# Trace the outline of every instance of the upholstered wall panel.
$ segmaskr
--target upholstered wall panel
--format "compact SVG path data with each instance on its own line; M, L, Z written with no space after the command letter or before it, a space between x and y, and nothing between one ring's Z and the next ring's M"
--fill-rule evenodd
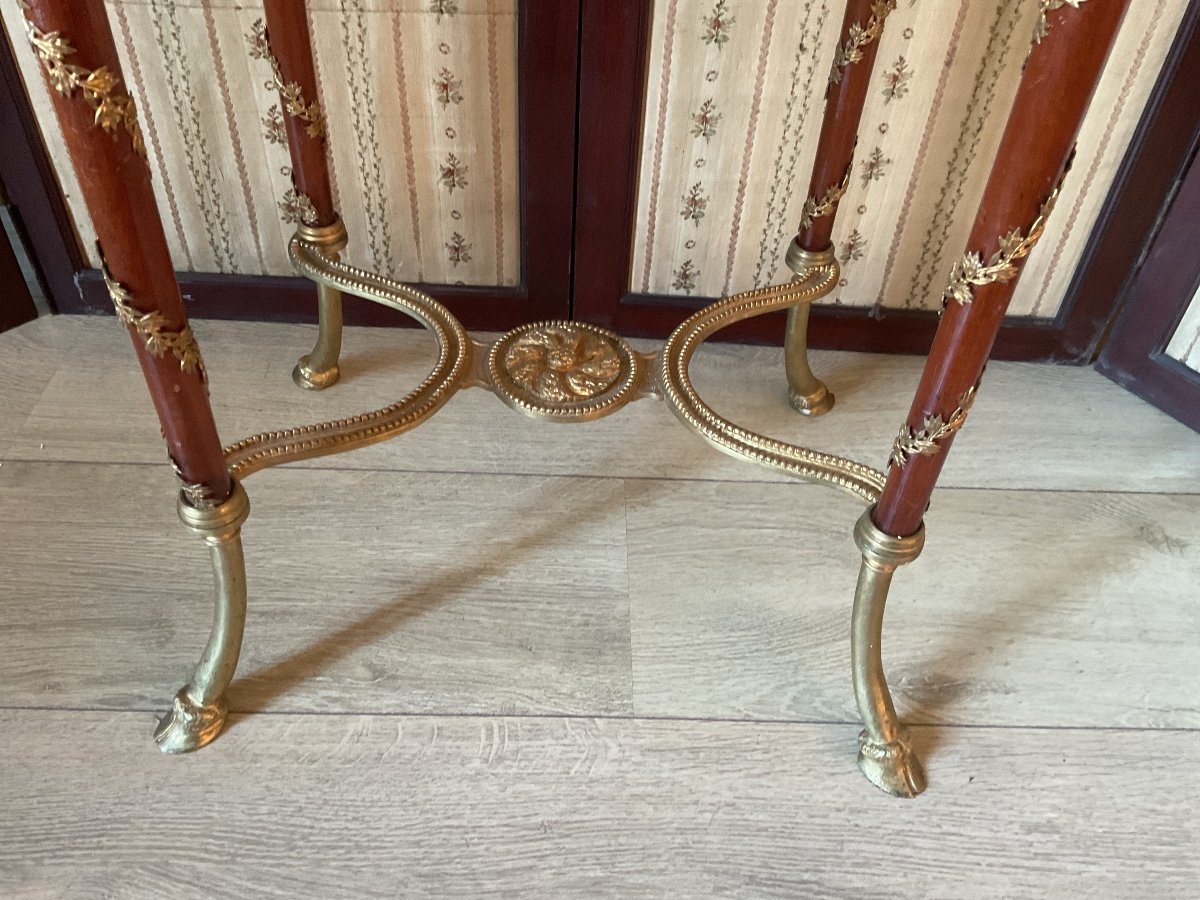
M1166 350L1167 355L1194 370L1200 372L1200 290L1198 290L1187 309Z
M320 83L320 100L328 118L335 196L351 235L348 262L410 281L511 286L520 280L515 0L310 0L307 5ZM285 246L295 227L282 222L278 204L290 186L277 94L271 89L268 62L251 57L248 40L262 16L262 0L115 0L107 7L126 77L142 118L160 210L177 267L183 271L291 275ZM80 237L95 265L92 227L54 123L44 82L24 39L19 11L12 2L0 6Z
M630 288L633 292L714 296L785 280L783 250L798 225L820 127L825 87L845 5L835 0L656 0L653 15ZM834 238L844 277L833 303L936 309L952 263L961 254L1011 105L1039 6L1039 0L901 0L887 23L863 120L850 189L843 199ZM1186 6L1186 0L1147 0L1132 4L1078 142L1078 154L1042 243L1030 258L1012 306L1013 314L1055 316Z

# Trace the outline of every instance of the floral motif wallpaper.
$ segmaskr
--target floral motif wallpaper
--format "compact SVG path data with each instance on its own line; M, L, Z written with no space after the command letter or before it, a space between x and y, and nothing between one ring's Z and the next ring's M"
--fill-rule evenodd
M788 279L782 256L800 221L823 112L823 95L846 4L832 0L654 0L630 289L635 292L716 296ZM844 278L832 302L864 306L937 308L954 259L961 255L1011 105L1037 16L1039 0L901 0L887 22L863 119L850 188L841 203L834 239ZM1077 157L1042 243L1029 258L1011 312L1047 318L1055 316L1183 13L1187 0L1146 0L1131 6L1079 140Z
M350 232L349 262L416 282L515 285L520 272L515 0L307 0L323 104L329 119L335 195ZM630 289L641 292L714 296L786 279L781 253L799 221L821 119L824 92L845 2L836 0L654 0ZM961 251L1009 108L1038 9L1038 0L899 0L881 42L849 191L842 203L834 243L845 271L835 303L935 308L951 266ZM252 52L262 0L108 0L109 15L132 94L139 105L164 225L179 270L291 275L285 244L293 229L281 207L290 186L278 96L268 86L268 64ZM1147 0L1132 5L1080 140L1075 164L1043 241L1029 260L1011 310L1016 314L1054 317L1185 8L1187 0ZM0 7L86 253L95 237L14 2Z
M320 100L328 120L335 199L350 232L349 262L410 281L513 286L520 278L515 0L310 0L306 4L320 83ZM290 188L289 161L278 95L270 86L270 66L254 48L263 15L261 0L109 0L108 12L127 81L139 109L161 213L175 262L179 270L247 274L292 275L285 247L294 229L284 201ZM17 4L4 1L0 8L84 247L92 254L94 233L54 121L44 83L26 43Z

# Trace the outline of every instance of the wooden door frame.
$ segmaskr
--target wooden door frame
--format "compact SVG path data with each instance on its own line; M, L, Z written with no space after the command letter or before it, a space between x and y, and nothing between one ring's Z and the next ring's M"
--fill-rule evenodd
M1124 186L1130 196L1122 208L1124 219L1103 237L1085 289L1115 294L1117 312L1101 351L1096 368L1112 380L1200 432L1200 374L1164 352L1200 285L1200 254L1197 250L1196 226L1200 219L1200 90L1200 2L1193 2L1182 24L1171 57L1171 82L1161 94L1153 123L1144 138L1146 162ZM1121 246L1121 231L1129 236L1128 246Z
M31 294L26 283L24 274L8 233L4 227L0 227L0 287L0 334L36 318L38 313Z
M534 319L565 317L569 310L575 167L579 0L545 0L518 4L518 89L521 207L521 283L513 288L416 285L442 301L469 329L504 330ZM0 39L0 132L11 137L0 152L0 178L11 187L10 194L30 240L34 261L43 276L51 309L59 313L107 314L112 308L100 271L87 267L8 41ZM314 323L316 315L312 283L300 277L250 276L180 272L177 277L191 317ZM385 325L409 324L402 316L368 301L346 297L346 324Z
M54 312L69 311L72 303L79 304L79 291L75 283L75 274L85 268L72 221L41 139L40 131L26 97L22 80L7 39L0 37L0 133L8 137L0 150L0 180L4 183L11 211L27 237L31 259L45 287L48 302Z
M636 185L652 0L613 5L599 0L583 0L574 307L576 317L636 336L662 337L707 299L632 293L627 287L635 225ZM993 352L995 358L1088 364L1094 361L1099 342L1113 316L1124 285L1146 245L1155 220L1187 154L1176 117L1200 79L1197 52L1200 0L1192 0L1093 231L1057 316L1053 320L1013 315L1005 320ZM926 354L938 322L935 311L816 305L812 310L809 340L813 347L850 350ZM783 339L783 315L748 320L723 331L719 337L779 344Z
M1161 227L1123 301L1122 308L1098 362L1097 369L1112 380L1200 432L1200 373L1167 355L1165 351L1191 301L1200 289L1200 258L1196 233L1200 217L1200 165L1195 154L1200 145L1200 131L1195 131L1192 162L1165 215Z

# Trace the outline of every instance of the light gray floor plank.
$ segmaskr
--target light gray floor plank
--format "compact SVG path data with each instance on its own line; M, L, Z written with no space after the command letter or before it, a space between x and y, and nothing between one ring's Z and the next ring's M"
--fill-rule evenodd
M1200 496L954 490L941 492L928 517L928 541L922 557L895 574L884 631L884 659L901 714L907 721L1024 725L1200 727L1200 682L1193 662L1200 657L1200 540ZM630 588L635 702L637 715L852 721L856 716L849 680L848 616L860 557L850 535L860 507L816 486L726 483L673 486L666 482L629 483Z
M1200 437L1090 370L993 362L967 429L958 437L941 483L950 486L1080 490L1195 491L1200 483ZM660 402L642 401L580 431L527 420L481 390L470 390L455 398L426 425L394 441L302 466L404 470L782 481L787 477L719 454L677 423ZM394 401L419 383L433 363L433 340L420 331L388 329L347 329L343 382L327 392L302 392L290 382L291 366L313 339L312 327L204 321L195 324L212 377L213 400L224 439L230 443L250 433L362 412ZM720 412L747 427L882 466L920 375L921 358L847 353L815 353L815 365L833 385L840 402L833 414L814 421L794 415L783 401L781 350L713 344L700 353L692 373L705 398ZM161 462L164 457L153 412L123 332L110 320L88 320L72 364L53 378L9 450L16 458Z
M49 382L62 365L72 360L72 352L80 336L93 334L90 324L80 317L50 316L37 319L20 327L0 334L0 462L9 452L9 446L27 420Z
M848 615L858 559L848 533L860 507L821 487L793 484L707 484L504 476L278 471L251 480L253 514L245 533L251 594L247 640L231 699L235 709L473 712L544 712L853 722L856 716L848 681ZM1064 494L946 491L930 517L930 544L920 560L898 573L890 604L884 649L899 706L907 721L970 724L1178 727L1200 725L1193 661L1200 650L1200 608L1193 602L1200 575L1200 545L1192 539L1200 496ZM0 572L12 599L0 608L0 704L117 708L161 706L188 674L208 628L210 580L202 549L177 523L169 504L171 481L159 467L20 463L0 468L0 500L21 527L4 533Z
M244 530L250 598L246 639L230 702L234 710L524 712L615 714L631 711L623 483L611 480L299 471L276 471L257 476L251 486L252 515ZM19 463L0 466L0 509L21 527L0 530L0 579L6 598L0 605L0 706L160 708L190 675L211 625L211 577L203 544L185 532L172 507L172 478L158 467Z
M854 727L598 720L263 715L241 717L212 747L190 757L164 758L149 744L150 717L144 714L0 711L0 806L6 825L0 848L0 887L6 896L337 897L379 896L640 897L1195 897L1200 833L1186 790L1200 761L1200 744L1192 734L1005 729L919 729L915 739L931 761L931 791L914 802L898 801L873 790L853 767Z
M931 772L930 792L909 804L876 793L853 767L855 722L848 672L848 613L858 559L849 531L862 507L824 488L790 482L712 451L650 401L582 429L530 423L479 390L464 393L418 432L375 448L249 479L253 511L246 532L251 611L229 731L213 746L187 759L164 759L150 742L153 717L190 673L210 626L210 575L202 546L179 525L158 430L125 334L109 319L50 319L0 337L0 511L0 782L0 896L830 896L1195 896L1198 833L1189 790L1200 754L1200 724L1194 661L1200 648L1199 437L1088 370L994 363L942 483L1007 490L941 490L934 499L926 554L897 575L885 632L885 655L903 718L912 723ZM314 330L295 326L198 322L225 438L387 403L422 379L433 349L419 332L350 329L345 383L324 395L297 391L286 376ZM920 372L917 358L818 354L841 403L834 415L809 423L782 407L779 351L725 345L704 350L695 377L718 411L761 430L881 462Z

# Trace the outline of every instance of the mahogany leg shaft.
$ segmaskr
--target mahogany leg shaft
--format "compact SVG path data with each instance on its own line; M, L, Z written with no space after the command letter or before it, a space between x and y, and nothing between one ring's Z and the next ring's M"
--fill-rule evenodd
M119 318L129 330L175 469L182 483L178 509L186 524L210 544L216 585L216 613L212 637L191 681L177 695L171 710L154 735L163 751L192 750L214 739L226 719L224 693L237 665L245 606L245 578L239 530L250 508L244 491L230 477L209 403L204 365L185 313L153 193L136 113L125 88L103 0L30 0L25 7L28 37L46 75L55 110L98 236L106 281Z
M265 40L255 49L271 63L273 77L280 96L292 165L292 179L296 192L311 204L311 210L306 209L302 222L315 226L332 224L337 219L326 157L326 120L318 99L318 88L304 4L291 0L265 0L264 7L266 29Z
M52 101L95 228L117 310L128 328L171 455L182 480L217 502L228 497L232 488L207 395L204 368L187 320L154 196L141 135L125 84L102 0L30 0L25 13L31 42L47 76Z
M884 604L892 571L918 554L924 514L953 437L964 424L992 346L1019 277L1022 262L1037 241L1072 152L1074 142L1129 0L1090 0L1085 4L1044 11L963 258L954 266L944 298L944 310L910 413L893 447L889 472L880 500L859 523L855 536L864 555L851 632L873 646L853 649L855 689L866 726L860 741L860 767L872 782L891 793L913 797L922 787L919 765L904 740L884 678L879 645Z
M799 232L788 247L786 262L799 279L807 274L802 264L805 256L797 251L823 251L829 248L838 202L845 193L852 170L854 149L885 19L895 7L895 0L851 0L847 5L827 91L821 134ZM834 396L823 382L814 375L808 361L807 328L811 304L806 303L789 310L785 341L785 357L790 405L803 414L813 416L828 412L834 406Z
M346 230L334 207L332 187L326 153L327 123L318 99L318 87L304 4L291 0L266 0L264 7L266 25L253 51L269 62L280 97L292 163L293 189L284 205L286 217L298 224L298 237L317 243L325 254L335 260L346 244ZM309 389L322 389L335 383L340 376L339 360L342 337L342 296L337 290L322 285L318 289L319 334L313 351L300 359L292 374L296 385Z

